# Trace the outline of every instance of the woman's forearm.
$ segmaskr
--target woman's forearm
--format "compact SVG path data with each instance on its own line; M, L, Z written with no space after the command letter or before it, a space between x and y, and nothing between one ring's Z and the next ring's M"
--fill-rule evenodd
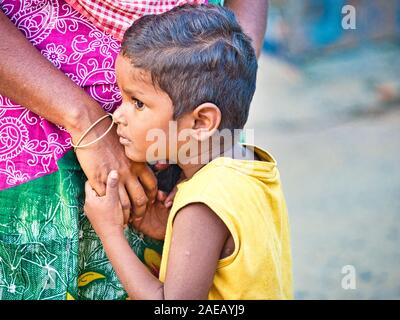
M54 66L30 43L0 9L0 94L38 114L49 121L64 127L72 134L77 134L86 128L98 118L105 113L97 103L79 87Z
M263 43L266 30L267 22L268 4L268 0L225 0L225 5L229 8L234 11L240 24L242 25L244 32L252 38L254 47L256 51L257 57L260 55Z
M21 105L51 122L63 126L72 135L72 142L76 144L83 133L98 119L106 114L99 104L82 89L48 61L23 35L0 9L0 94ZM117 170L122 177L119 187L122 205L128 212L132 204L137 214L144 214L148 198L154 199L157 189L156 180L150 169L142 163L134 163L126 157L123 147L120 142L114 125L112 130L99 141L89 147L76 150L76 155L82 169L91 185L99 195L104 195L107 176L112 169ZM112 123L111 118L106 118L94 127L84 138L80 143L84 144L93 141L105 133ZM147 194L141 184L146 186Z

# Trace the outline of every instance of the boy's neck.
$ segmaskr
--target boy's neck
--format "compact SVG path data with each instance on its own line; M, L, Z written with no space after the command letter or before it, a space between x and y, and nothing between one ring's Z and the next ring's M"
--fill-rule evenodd
M210 147L206 155L201 153L190 159L191 161L188 163L183 164L178 161L178 165L182 170L186 178L189 179L198 171L213 160L220 157L225 157L242 160L258 160L255 154L240 143L236 142L236 143L228 145L224 147L218 146Z

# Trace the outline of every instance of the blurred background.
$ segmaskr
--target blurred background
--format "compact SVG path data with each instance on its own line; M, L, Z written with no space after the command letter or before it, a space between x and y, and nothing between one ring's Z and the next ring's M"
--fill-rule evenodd
M269 19L263 54L260 59L257 89L246 128L255 130L255 143L269 150L277 159L280 170L291 222L295 296L298 299L400 299L400 83L400 0L347 1L343 0L270 0ZM345 278L349 274L347 265L356 273L349 289Z

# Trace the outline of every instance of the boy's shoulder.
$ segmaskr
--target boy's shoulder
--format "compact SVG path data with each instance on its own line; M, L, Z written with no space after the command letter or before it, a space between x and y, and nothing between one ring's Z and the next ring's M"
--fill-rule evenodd
M175 197L172 209L170 215L172 221L177 213L181 209L191 204L198 203L202 203L206 205L220 217L224 221L242 221L240 222L259 221L262 223L267 211L272 218L272 211L276 210L280 211L285 209L285 201L282 189L278 170L274 159L265 151L258 149L263 152L256 152L260 160L240 160L222 157L214 160L199 170L191 179L181 182L178 186L178 191Z
M181 182L178 186L178 190L177 197L189 198L198 197L210 197L218 199L225 199L228 195L232 199L240 197L245 193L256 193L261 192L263 195L265 191L271 184L279 183L279 173L277 168L275 159L267 152L257 147L251 146L254 150L259 160L240 160L227 157L220 157L215 159L196 172L191 179Z

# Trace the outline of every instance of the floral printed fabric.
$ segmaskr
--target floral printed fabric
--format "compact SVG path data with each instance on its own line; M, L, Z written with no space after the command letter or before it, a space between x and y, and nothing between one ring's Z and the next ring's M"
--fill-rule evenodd
M122 41L123 36L125 32L130 26L132 22L145 15L154 14L158 14L169 11L173 8L187 3L196 4L202 4L207 2L207 0L162 0L156 1L152 0L144 1L105 0L104 0L66 0L73 8L87 18L101 30L109 34L111 34L117 39Z
M58 161L58 171L27 183L0 192L0 300L5 299L17 300L28 299L126 299L127 296L104 252L101 242L83 213L84 192L83 187L86 179L72 150ZM154 274L158 275L162 243L140 235L129 228L126 232L127 239L138 256Z
M100 242L83 213L84 183L85 177L70 146L70 137L64 129L54 125L5 97L0 97L0 299L125 299L127 296L107 259ZM62 0L0 0L0 8L39 51L58 68L102 105L106 111L113 111L120 102L120 95L116 84L114 65L120 43L111 36L104 34ZM126 235L133 249L156 275L158 271L162 243L142 236L128 229Z
M63 0L0 0L0 8L39 51L59 69L102 105L105 110L111 112L120 104L121 97L117 87L114 69L115 59L121 43L112 36L105 34ZM0 190L15 186L50 173L57 171L57 162L67 151L71 150L69 134L62 128L53 124L11 101L6 97L0 95ZM208 1L211 2L220 2L220 0Z
M112 112L120 102L121 98L116 83L114 68L115 59L121 44L111 36L104 34L62 0L0 0L0 8L39 51L59 69L102 105L105 110ZM18 185L53 172L57 171L57 162L67 151L71 150L69 134L62 128L52 124L21 106L14 103L6 97L0 95L0 190Z

